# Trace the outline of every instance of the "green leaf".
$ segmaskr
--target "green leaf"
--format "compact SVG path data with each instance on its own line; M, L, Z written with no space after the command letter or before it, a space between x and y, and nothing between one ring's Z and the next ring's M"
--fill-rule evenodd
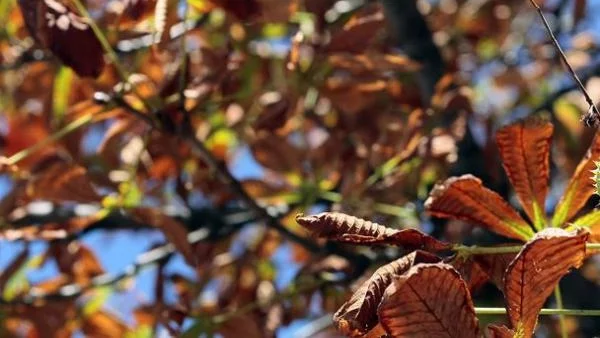
M28 270L33 269L39 267L43 260L43 255L40 254L29 259L28 262L18 269L16 273L10 278L5 287L3 291L3 299L7 301L12 300L23 291L27 290L29 288L29 284L26 274Z
M61 66L56 75L54 81L52 99L52 109L55 120L59 123L61 122L67 110L69 95L73 77L73 72L70 67L65 66Z
M110 287L101 287L95 289L93 297L88 301L85 304L82 309L83 316L86 317L91 315L95 313L100 310L107 300L113 293L113 289Z

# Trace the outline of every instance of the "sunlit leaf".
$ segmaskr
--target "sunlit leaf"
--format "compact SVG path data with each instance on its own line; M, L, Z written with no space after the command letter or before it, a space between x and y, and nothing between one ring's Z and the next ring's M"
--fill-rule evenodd
M487 328L488 335L485 337L494 338L518 338L520 337L515 337L515 332L512 330L502 325L488 325Z
M545 200L548 189L548 181L550 172L549 161L549 156L553 127L551 123L538 117L531 117L503 127L497 132L496 139L502 160L503 166L522 206L532 222L539 228L546 227L544 214Z
M402 274L416 264L423 263L435 263L440 260L438 257L423 251L415 251L415 252L382 266L375 271L369 279L361 284L348 301L344 303L334 315L333 319L340 331L346 335L353 336L360 336L365 334L376 326L378 322L377 314L377 310L386 289L392 281L393 276Z
M600 210L596 210L582 216L574 221L566 230L571 230L580 227L586 228L590 233L590 240L593 242L600 242Z
M385 291L378 313L381 324L392 337L459 337L463 338L472 337L479 337L478 321L476 317L472 300L465 283L457 272L450 265L438 263L439 264L417 264L405 273L399 276L394 277L392 283Z
M484 187L479 179L471 175L464 175L459 177L452 177L434 187L425 203L426 210L434 216L461 220L484 227L491 231L507 237L522 240L526 240L534 235L531 228L509 204L496 193Z
M600 136L596 136L593 140L586 155L581 161L573 174L565 191L557 205L552 220L552 225L556 227L565 227L565 222L572 218L585 204L594 193L595 189L593 182L590 178L592 170L596 168L594 161L600 160Z
M570 269L579 267L585 257L585 243L590 235L586 231L570 232L556 228L548 228L539 233L523 247L517 256L509 266L505 274L504 291L508 314L512 326L517 332L521 332L526 337L531 337L535 329L539 312L547 298L551 294L563 275L567 274Z

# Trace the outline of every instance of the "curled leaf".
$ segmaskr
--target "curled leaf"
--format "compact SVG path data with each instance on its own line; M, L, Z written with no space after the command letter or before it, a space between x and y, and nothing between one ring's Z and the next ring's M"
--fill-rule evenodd
M387 264L377 269L369 279L360 285L349 300L335 313L333 318L338 328L343 334L351 336L360 336L365 334L376 326L378 322L377 314L377 310L386 289L392 281L393 276L400 275L416 264L421 263L437 263L440 259L436 256L423 251L415 251L415 252Z
M476 317L472 300L465 283L460 277L457 271L447 264L438 263L436 264L419 264L414 266L407 272L400 276L395 277L392 283L386 290L378 310L379 319L382 325L389 334L394 337L479 337L478 321Z
M440 241L415 229L406 229L400 230L391 228L372 222L352 216L336 212L326 212L315 215L307 216L297 215L296 221L317 236L326 238L337 241L358 244L369 244L373 245L380 244L394 245L401 246L412 249L422 249L432 251L440 251L448 248L448 244Z
M566 222L574 216L585 204L595 191L594 183L590 178L590 173L596 168L595 161L600 160L600 135L596 135L585 157L581 160L572 176L566 189L556 207L552 221L552 225L556 227L564 227Z
M513 328L522 333L524 337L532 337L536 325L538 314L547 298L551 294L563 275L573 268L579 267L585 257L585 243L590 235L585 231L570 232L557 228L547 228L538 234L524 246L515 259L509 266L505 275L504 292L508 315Z
M496 193L484 187L479 179L471 175L464 175L459 177L452 177L434 187L425 203L426 210L434 216L461 220L482 226L501 235L514 239L525 240L532 237L534 233L530 227L510 205Z
M522 206L532 222L541 227L545 227L543 213L548 187L548 182L550 170L549 165L549 154L553 127L551 123L538 117L530 117L504 127L497 132L496 138L504 168Z
M503 289L504 277L506 270L511 262L512 262L516 255L515 253L507 253L503 254L477 255L473 255L473 259L479 266L488 276L491 282L495 285L501 290Z

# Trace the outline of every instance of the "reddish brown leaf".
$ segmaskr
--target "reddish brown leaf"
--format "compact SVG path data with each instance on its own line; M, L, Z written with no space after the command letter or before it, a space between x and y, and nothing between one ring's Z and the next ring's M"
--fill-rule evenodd
M378 323L377 310L386 289L392 281L392 277L396 275L400 275L416 264L421 263L437 263L440 259L436 256L423 251L416 251L412 253L377 269L369 279L360 285L349 300L343 304L335 314L333 318L338 328L343 334L355 337L363 335L375 327Z
M530 227L509 204L496 193L484 187L479 179L471 175L464 175L459 177L452 177L434 187L425 203L426 210L434 216L461 220L482 226L504 236L521 240L526 240L532 237L534 233Z
M385 27L384 15L378 6L367 6L366 8L355 15L339 30L333 32L327 48L327 52L360 52L366 49L370 43L381 29Z
M488 275L478 263L471 257L464 257L457 255L447 262L447 263L453 267L458 271L462 278L466 283L470 293L474 293L490 279Z
M296 221L317 236L327 238L331 240L356 244L368 244L373 245L380 244L395 245L402 246L408 249L422 249L430 251L440 251L448 248L449 245L434 238L415 229L406 229L400 230L391 228L358 218L341 213L333 212L327 212L309 216L297 215Z
M238 1L236 0L210 0L210 3L222 8L227 12L233 14L237 18L241 20L247 20L255 17L260 14L261 10L259 2L255 0Z
M586 231L570 232L556 228L547 228L538 234L524 246L515 259L509 266L505 274L504 291L508 314L512 327L523 332L524 337L532 337L536 325L538 314L548 296L552 293L562 276L566 274L570 269L579 267L585 257L585 243L590 235Z
M190 266L196 266L196 260L191 246L187 238L187 230L181 223L153 208L136 208L131 210L131 214L141 222L154 226L162 231L169 242L172 243Z
M488 325L487 328L488 333L487 337L490 338L511 338L515 337L515 332L512 330L502 325Z
M236 320L230 320L225 322L217 331L225 338L236 338L240 337L255 338L263 338L264 336L256 318L250 314L245 314L236 317Z
M18 2L25 22L29 32L36 41L46 48L50 49L60 60L81 76L98 77L104 68L103 48L85 19L79 16L61 0L19 0Z
M511 262L512 262L516 255L515 253L508 253L504 254L476 255L473 256L473 258L484 272L487 274L492 283L498 287L501 291L503 289L504 277L506 270Z
M592 142L585 157L581 160L572 176L566 189L556 207L552 220L552 225L556 227L564 227L566 222L572 218L585 204L595 191L593 183L590 179L590 173L595 167L594 161L600 160L600 135L597 135Z
M303 155L299 149L293 146L284 138L265 132L260 132L254 140L250 143L250 147L255 158L261 165L269 169L280 172L288 172L298 170L301 168Z
M279 92L269 92L262 95L259 100L262 110L260 114L253 123L253 127L257 130L265 130L272 131L282 127L286 122L288 118L288 113L290 106L290 101Z
M478 322L472 301L466 285L456 270L446 264L438 263L436 264L419 264L414 266L403 275L395 277L392 283L385 291L378 313L381 324L392 337L455 337L466 338L479 336Z
M551 123L538 117L531 117L504 127L497 132L496 138L504 168L522 206L532 222L544 226L544 213L545 199L547 194L550 169L549 164L549 154L553 127Z
M53 161L50 165L42 169L43 171L36 175L28 182L27 189L27 196L31 199L42 199L59 202L66 201L74 201L83 203L96 202L100 201L100 197L95 190L90 181L85 168L77 165L71 165L62 161Z

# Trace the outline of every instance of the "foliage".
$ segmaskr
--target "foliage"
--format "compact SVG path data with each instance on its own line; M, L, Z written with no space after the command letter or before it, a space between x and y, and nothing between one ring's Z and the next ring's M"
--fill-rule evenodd
M542 26L529 25L538 5L521 1L287 0L0 0L0 252L15 251L0 258L0 326L3 336L52 337L87 336L126 337L181 336L268 337L294 334L299 336L408 337L531 337L538 328L568 336L588 336L599 333L599 325L563 315L598 315L599 302L587 302L590 293L597 295L598 268L592 256L600 246L600 211L595 210L599 188L600 138L578 118L593 126L596 109L577 95L578 84L556 86L565 75ZM577 29L594 22L585 1L573 0L572 29L553 32L571 40L565 58L580 74L592 94L599 66L590 61L598 46L590 34ZM109 240L126 238L134 243L127 257L114 253ZM571 15L562 4L546 15ZM583 279L591 288L573 286ZM102 241L89 240L100 233Z

